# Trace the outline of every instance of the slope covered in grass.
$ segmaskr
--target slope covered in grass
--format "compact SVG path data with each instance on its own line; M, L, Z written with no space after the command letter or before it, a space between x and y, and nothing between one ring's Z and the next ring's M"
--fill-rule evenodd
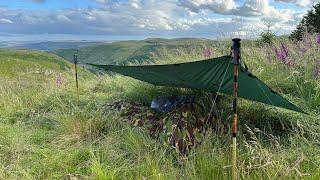
M1 117L4 119L9 119L13 120L16 118L10 117L13 114L18 114L24 111L24 107L30 107L44 100L42 96L49 96L51 92L54 92L65 87L64 83L68 81L69 77L73 74L73 66L67 61L57 55L34 51L26 50L10 50L2 49L0 52L0 78L1 82L0 87L1 92L0 96L1 98L0 107ZM8 116L2 116L6 114Z
M210 109L212 102L212 94L184 89L158 87L122 76L95 76L84 70L79 71L79 102L77 99L72 70L67 68L63 70L53 62L52 66L45 66L45 69L52 71L51 75L34 73L34 65L22 70L24 74L6 73L11 75L5 77L6 81L0 83L0 179L149 179L230 179L231 138L230 133L230 126L232 110L230 97L220 96L216 110L218 115L211 129L201 137L202 144L190 151L187 157L182 157L167 143L171 130L157 138L152 138L146 128L133 126L124 119L119 112L106 105L115 101L137 102L148 106L154 96L180 94L194 94L200 102ZM307 44L299 43L299 47L308 49L302 53L297 46L298 43L283 39L270 46L257 46L253 43L244 43L242 56L252 72L277 91L313 115L308 116L250 101L239 100L239 120L238 171L241 179L320 179L319 135L320 125L319 77L315 74L319 57L318 46L314 41L311 47ZM162 48L154 59L157 64L188 61L204 58L203 49L179 48L175 53ZM216 56L229 53L230 42L219 42L219 45L206 46ZM43 60L34 52L26 52L17 57L13 54L6 55L7 59L15 57L17 62L25 62L30 53L34 56L29 62L34 63L33 59ZM281 48L281 42L288 46L288 59L279 59L273 48ZM41 53L45 58L52 57L57 61L56 56ZM293 61L294 65L288 65L288 61ZM30 74L21 81L25 74ZM56 79L63 79L58 84ZM169 118L165 113L164 119Z
M1 63L0 70L1 76L19 76L25 73L40 73L45 70L67 71L71 67L69 63L65 60L55 55L40 52L25 50L14 50L0 49L0 55Z
M54 51L53 52L62 57L67 59L71 61L73 60L73 54L79 50L79 57L81 57L80 61L87 63L110 64L127 64L132 63L136 64L145 63L153 63L159 56L163 56L163 54L167 54L176 55L187 50L195 51L197 52L201 49L206 46L213 46L215 42L210 40L204 39L191 38L171 39L156 39L148 39L141 41L122 41L99 45L90 46L77 49L62 49Z

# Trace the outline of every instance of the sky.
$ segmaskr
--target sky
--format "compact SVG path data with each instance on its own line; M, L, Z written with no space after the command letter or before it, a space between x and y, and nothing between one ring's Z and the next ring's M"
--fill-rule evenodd
M310 9L314 3L318 3L320 0L9 0L0 0L0 38L3 40L13 41L36 40L42 41L49 40L108 40L141 39L152 37L172 38L181 37L197 37L214 39L235 37L246 38L254 38L267 29L265 22L271 22L272 25L271 30L278 35L290 34L295 28L306 12Z

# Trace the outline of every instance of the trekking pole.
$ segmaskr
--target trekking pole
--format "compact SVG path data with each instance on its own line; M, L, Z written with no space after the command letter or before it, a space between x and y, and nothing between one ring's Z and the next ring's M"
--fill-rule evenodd
M79 106L79 93L78 78L77 66L78 62L78 54L77 56L78 50L74 55L74 65L75 73L76 87L77 99L77 103Z
M233 139L232 148L232 180L236 180L238 178L237 171L237 142L236 137L237 139L238 125L238 120L237 107L238 87L238 68L240 60L240 43L241 39L237 38L233 39L232 38L233 44L232 62L233 64L234 83L233 96L233 113L232 134L232 141Z

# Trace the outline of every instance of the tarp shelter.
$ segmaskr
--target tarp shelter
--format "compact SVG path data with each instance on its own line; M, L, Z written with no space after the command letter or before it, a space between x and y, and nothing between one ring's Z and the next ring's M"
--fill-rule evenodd
M231 56L225 56L216 58L199 61L176 64L160 65L128 66L104 65L89 64L105 70L114 72L140 80L156 85L206 90L213 92L218 92L229 95L233 95L233 67L231 63ZM284 108L298 112L303 113L305 112L271 89L263 82L248 71L242 64L240 67L238 78L238 96L242 98Z

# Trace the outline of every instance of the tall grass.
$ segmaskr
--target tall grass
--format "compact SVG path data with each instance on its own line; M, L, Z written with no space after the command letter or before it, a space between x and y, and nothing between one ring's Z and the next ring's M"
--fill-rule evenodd
M0 88L0 179L229 179L231 167L230 158L231 154L229 126L224 132L213 129L207 132L203 142L186 157L182 158L167 144L151 137L143 127L133 127L122 119L117 112L106 108L105 103L120 100L148 103L154 96L185 93L199 93L189 90L159 87L121 76L96 76L83 70L80 73L80 100L77 104L72 69L55 68L48 63L31 66L27 69L21 66L24 62L20 55L6 55L7 58L14 57L17 62L23 62L13 70L2 74ZM239 150L238 171L241 179L320 179L319 123L320 105L319 79L313 75L315 64L320 58L315 42L302 56L296 47L296 43L284 39L276 42L271 46L259 46L253 43L244 43L242 56L254 74L263 79L266 83L311 114L312 116L303 115L265 105L244 100L240 100ZM158 63L172 63L203 59L202 48L189 50L181 50L159 49L153 60ZM219 104L217 126L231 123L231 100L223 97ZM281 41L289 47L289 57L295 62L295 66L289 66L280 61L272 48L279 46ZM203 47L210 48L216 56L229 54L230 42L219 42L215 44L204 44ZM50 69L51 73L47 75L35 72L37 68ZM25 54L23 55L40 60L48 56L34 54L30 57ZM57 77L60 73L65 79L61 85L56 83ZM9 63L1 59L3 65ZM24 71L28 76L19 74Z

